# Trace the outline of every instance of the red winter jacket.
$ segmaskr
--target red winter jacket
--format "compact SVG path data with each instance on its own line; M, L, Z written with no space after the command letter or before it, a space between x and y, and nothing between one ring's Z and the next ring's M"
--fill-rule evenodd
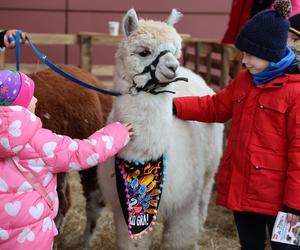
M231 9L230 17L227 30L226 31L222 40L222 43L230 44L234 43L236 37L240 30L250 17L251 10L252 4L252 0L243 0L245 1L237 0L233 0L232 4Z
M241 72L235 80L227 87L213 96L195 97L180 97L174 99L178 117L185 120L195 120L205 122L224 122L232 118L230 132L228 136L228 143L221 160L217 178L217 204L222 205L236 211L246 211L274 215L286 205L291 208L300 210L300 78L299 74L289 74L275 79L263 85L257 87L253 85L250 74L246 70Z

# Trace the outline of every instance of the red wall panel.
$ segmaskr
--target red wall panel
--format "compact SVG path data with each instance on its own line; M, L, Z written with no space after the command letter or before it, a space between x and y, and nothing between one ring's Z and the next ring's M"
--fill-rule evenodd
M172 8L176 8L183 12L202 13L226 13L230 11L230 7L231 1L209 0L200 0L202 1L188 0L183 1L181 0L162 0L143 1L137 0L133 1L107 0L87 0L69 0L69 10L77 10L81 11L85 10L94 11L111 11L126 12L130 8L134 7L137 11L150 12L169 12Z
M21 29L28 32L37 33L65 33L65 14L61 12L28 11L12 10L6 11L0 9L1 25L0 29L9 29L16 28ZM44 47L39 47L44 53L52 58L57 62L64 63L65 61L65 47L61 46L42 46ZM38 62L37 57L28 46L22 46L21 53L21 62ZM5 59L9 62L15 62L14 50L6 50L8 57ZM10 18L12 17L19 17L17 18Z
M0 9L32 9L30 10L35 9L56 10L65 10L66 8L66 1L68 0L53 0L49 1L33 0L1 0L0 3Z

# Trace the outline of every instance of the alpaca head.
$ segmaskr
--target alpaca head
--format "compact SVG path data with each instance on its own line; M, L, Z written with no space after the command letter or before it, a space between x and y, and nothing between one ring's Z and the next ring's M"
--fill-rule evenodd
M117 70L116 72L115 83L117 90L123 93L136 93L142 90L148 92L153 93L171 88L167 85L176 78L179 64L178 59L181 54L181 38L173 26L179 19L181 14L174 9L169 17L165 22L149 20L138 20L137 15L134 9L130 9L125 16L123 20L123 26L124 38L120 45L116 54L116 64Z

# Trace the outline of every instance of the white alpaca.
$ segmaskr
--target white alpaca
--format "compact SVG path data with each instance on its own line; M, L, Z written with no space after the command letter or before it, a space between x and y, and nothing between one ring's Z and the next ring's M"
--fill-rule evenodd
M123 20L124 37L116 54L116 71L114 79L115 90L123 94L114 100L113 109L110 115L109 122L116 121L131 123L134 129L134 138L129 143L118 155L121 159L137 161L145 161L154 160L166 155L166 180L163 185L163 189L157 216L163 218L164 224L164 229L162 245L163 249L198 249L197 243L201 229L206 218L208 204L214 177L219 161L222 149L223 125L181 121L172 115L172 91L176 92L176 96L193 95L209 95L214 93L204 82L201 78L185 68L179 67L178 59L181 52L181 38L172 25L177 22L180 13L174 10L166 22L147 20L138 20L135 10L130 9ZM118 249L149 249L151 244L149 235L143 235L141 239L134 241L129 236L128 231L119 202L116 186L116 176L114 166L114 159L111 159L98 168L98 178L106 203L112 207L117 233L117 241ZM190 81L178 81L169 83L177 77L187 77Z

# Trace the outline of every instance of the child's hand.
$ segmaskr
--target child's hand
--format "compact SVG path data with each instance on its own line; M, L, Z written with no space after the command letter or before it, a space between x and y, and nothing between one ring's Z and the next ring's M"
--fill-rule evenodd
M6 48L14 48L16 43L15 40L9 41L10 36L15 38L17 29L12 29L14 30L7 30L4 37L4 44ZM24 44L26 40L26 32L21 32L20 37L20 43Z
M129 134L130 139L132 139L133 135L134 137L134 133L133 126L129 123L124 123L123 125L127 127Z

